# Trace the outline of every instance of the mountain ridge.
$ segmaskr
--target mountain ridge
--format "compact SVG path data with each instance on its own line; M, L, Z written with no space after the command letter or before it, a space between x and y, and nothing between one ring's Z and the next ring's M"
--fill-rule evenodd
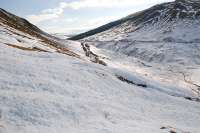
M188 19L190 20L195 19L199 19L200 17L200 2L198 1L184 0L177 0L173 2L169 2L161 4L156 5L148 9L129 15L126 17L113 22L109 23L98 28L92 30L75 36L68 39L75 40L77 40L89 37L99 33L105 32L111 29L119 27L124 24L129 23L130 23L128 28L128 27L121 32L127 32L124 30L129 29L129 28L132 24L132 28L135 27L132 31L127 31L129 32L133 32L143 27L147 24L150 24L155 23L162 20L163 21L162 23L170 22L180 20L184 20Z

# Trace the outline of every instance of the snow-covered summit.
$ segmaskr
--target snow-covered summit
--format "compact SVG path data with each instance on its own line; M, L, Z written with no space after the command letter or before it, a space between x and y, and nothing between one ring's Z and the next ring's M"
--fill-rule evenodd
M118 40L122 40L126 39L133 40L148 41L146 40L155 41L187 41L191 42L199 40L199 32L200 8L200 1L182 0L177 0L174 2L170 2L154 6L146 10L135 13L124 18L100 27L96 29L87 32L70 38L74 40L81 39L89 37L88 40L98 40L103 41Z

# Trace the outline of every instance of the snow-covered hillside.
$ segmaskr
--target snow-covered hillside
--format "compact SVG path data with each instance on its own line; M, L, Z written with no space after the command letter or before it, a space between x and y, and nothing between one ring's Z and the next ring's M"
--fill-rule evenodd
M85 132L89 133L100 132L116 132L120 133L124 132L153 133L168 132L172 130L179 132L189 131L195 133L199 133L200 111L200 106L199 102L187 100L186 97L193 97L193 94L188 90L183 89L168 85L162 85L155 81L150 81L122 67L118 68L114 63L109 63L108 67L92 63L76 58L54 52L47 52L29 51L13 48L1 42L0 49L0 89L0 110L1 114L0 125L0 129L1 133L24 132L34 133L39 132L43 133L47 132L52 133L61 132ZM133 83L129 83L119 80L117 76L122 76ZM143 87L138 84L143 84Z
M0 47L0 89L0 111L1 115L0 122L0 131L3 133L26 133L24 132L35 133L39 132L42 133L61 133L68 132L81 133L85 132L90 133L98 132L100 133L109 132L122 133L126 132L151 133L164 133L173 130L179 133L188 131L194 133L198 133L200 129L199 127L200 117L200 106L199 102L191 101L183 97L193 97L189 91L171 86L163 86L153 81L146 80L132 73L127 70L99 65L88 62L72 57L57 53L35 52L25 51L13 48L1 43ZM116 75L122 76L134 82L147 85L147 87L143 87L123 82L116 77Z
M1 37L1 43L4 43L10 46L21 49L31 50L42 51L46 51L46 49L53 49L53 51L54 51L72 56L80 57L77 54L71 51L63 44L62 40L51 35L41 30L37 27L26 20L17 16L14 15L0 8L0 27L1 33L0 31Z
M199 74L200 70L200 40L199 42L200 34L200 2L195 0L176 0L175 2L171 2L158 5L152 7L146 10L136 13L117 21L108 24L96 29L87 32L74 37L71 39L81 39L90 44L97 47L102 49L114 51L113 53L123 54L127 56L133 60L137 59L143 63L149 65L144 65L144 69L150 71L155 75L160 75L157 77L163 77L162 79L170 80L178 82L176 80L190 82L189 84L198 84L193 87L197 89L199 88L200 80ZM170 72L172 74L169 76Z
M195 42L199 43L200 41L199 37L200 33L200 19L194 20L188 19L184 19L186 20L176 20L170 21L166 23L166 20L150 24L148 23L144 25L142 24L141 28L140 29L140 25L136 26L130 22L128 22L115 28L113 28L109 30L92 36L85 39L85 40L92 41L117 41L121 40L130 41L139 41L168 42L178 42L195 43Z
M181 84L176 84L160 80L162 74L166 69L162 69L162 65L150 63L136 58L132 58L128 57L123 54L101 49L77 42L69 41L63 41L42 33L46 39L40 36L34 36L39 33L33 34L20 30L23 26L19 29L4 22L0 22L0 133L59 133L64 133L68 132L73 133L133 133L199 133L200 129L199 125L200 121L200 101L196 94L191 90L189 85L183 81L176 80ZM176 73L172 72L174 74L173 79L177 78ZM149 65L154 65L152 69ZM170 76L170 74L165 74L165 76Z
M200 51L199 53L200 44L200 2L193 0L176 0L175 2L171 2L158 5L151 8L134 14L122 19L118 22L112 22L115 24L109 24L102 27L110 27L109 29L98 33L91 36L87 37L88 34L92 34L95 31L101 31L103 28L96 29L82 34L74 37L75 38L87 36L83 40L87 41L96 46L107 49L122 53L126 55L131 56L150 62L162 63L165 65L167 65L175 63L185 65L200 65Z
M200 2L195 0L176 0L175 2L171 2L158 5L152 7L146 10L139 12L133 14L119 20L110 23L95 29L79 35L72 37L73 40L84 39L91 41L93 40L98 41L128 40L129 41L153 41L176 42L199 42L200 24Z

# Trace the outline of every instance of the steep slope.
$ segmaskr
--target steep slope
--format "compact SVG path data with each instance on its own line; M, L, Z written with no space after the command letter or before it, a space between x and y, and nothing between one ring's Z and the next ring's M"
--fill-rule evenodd
M12 40L10 44L10 46L14 46L15 48L19 48L18 44L19 46L20 44L21 48L26 47L24 48L30 47L34 44L40 43L40 45L43 45L52 49L54 49L54 51L61 52L61 53L73 56L77 56L78 58L78 55L69 50L66 46L61 40L50 35L41 30L37 27L30 23L26 20L17 16L14 15L2 9L0 9L0 26L1 30L0 34L2 35L0 39L1 39L1 43L5 43L7 44Z
M121 54L126 55L125 58L132 58L132 60L139 60L143 64L144 64L141 68L142 73L148 69L148 73L147 74L153 77L157 77L168 80L175 81L174 84L178 84L179 81L184 81L190 84L196 89L200 89L200 79L198 75L200 74L200 46L199 42L200 34L200 1L196 0L175 0L177 1L162 4L154 6L148 9L128 16L122 19L103 26L99 28L93 30L71 38L72 39L83 39L80 41L84 41L88 44L101 48L108 50L114 51L114 54ZM135 64L133 64L127 61L126 64L132 64L132 67L135 68ZM122 62L127 59L118 59Z
M95 42L91 43L99 47L108 49L141 59L150 62L162 63L168 65L172 63L176 63L184 65L188 64L195 65L200 65L199 41L200 35L200 2L195 0L176 0L175 2L171 2L158 5L151 8L134 14L115 22L109 24L104 26L71 38L72 39L82 39L89 42Z
M53 53L33 52L16 49L7 46L0 43L0 132L5 133L22 133L26 132L33 133L58 133L67 133L65 132L81 133L85 132L90 133L102 133L106 132L125 133L130 133L134 132L139 133L166 133L172 130L180 133L185 132L198 133L200 129L199 127L200 119L199 115L200 111L200 106L199 102L191 101L183 97L193 97L189 91L171 86L164 86L153 81L146 80L124 69L114 69L111 67L106 67L87 62L76 58L57 53ZM122 76L133 83L129 84L118 79L115 75ZM140 84L146 84L147 87L137 86Z
M21 133L25 132L34 133L40 132L43 133L49 132L50 133L61 132L59 133L72 132L81 133L85 132L89 133L100 132L111 132L122 133L126 132L149 133L164 133L174 129L177 132L189 132L198 133L200 120L199 113L200 103L193 101L189 101L183 97L193 97L189 91L171 86L163 86L157 83L140 78L132 73L122 69L115 69L94 64L68 56L56 53L31 52L12 48L2 44L0 46L0 124L0 131L3 133L10 133L14 132ZM121 81L114 75L122 76L136 85L130 84ZM141 87L136 84L145 84L149 87ZM163 129L159 128L167 127Z
M158 5L151 8L134 14L120 20L104 26L71 38L72 39L82 39L89 42L95 42L91 43L99 47L108 49L141 59L149 62L164 63L169 63L178 61L179 64L187 64L200 65L199 41L200 35L200 2L193 0L176 0L175 2L171 2ZM93 36L94 30L95 32Z
M184 42L184 41L191 42L196 42L200 41L198 37L199 31L200 5L200 1L190 0L177 0L174 2L166 3L158 5L146 10L128 16L122 19L108 24L101 27L76 36L70 39L75 40L82 39L88 37L90 41L93 40L103 41L122 40L126 39L130 40L149 41L174 41L173 38L175 41Z

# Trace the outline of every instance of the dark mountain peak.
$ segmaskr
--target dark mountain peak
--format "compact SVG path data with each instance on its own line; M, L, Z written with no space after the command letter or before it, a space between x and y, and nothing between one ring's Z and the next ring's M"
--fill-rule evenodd
M200 3L200 1L198 0L175 0L175 3Z
M200 1L198 0L177 0L173 3L178 4L184 4L186 6L190 6L188 5L193 6L197 5L197 7L200 3Z
M175 0L175 3L186 3L190 1L191 0Z

